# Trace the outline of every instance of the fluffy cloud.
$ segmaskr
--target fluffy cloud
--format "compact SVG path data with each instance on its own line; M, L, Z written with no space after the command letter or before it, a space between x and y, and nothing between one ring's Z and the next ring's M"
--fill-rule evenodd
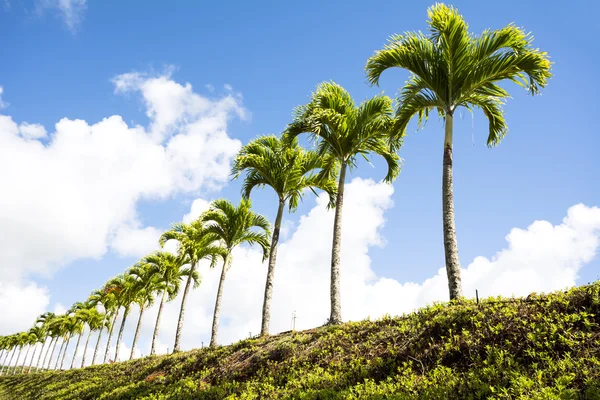
M592 260L600 246L600 208L577 205L570 208L561 224L553 225L545 221L536 221L526 228L515 228L506 236L507 246L491 258L477 257L462 271L465 294L472 297L476 287L482 296L505 295L525 295L533 291L546 292L572 286L581 267ZM442 267L437 274L421 283L399 281L379 276L373 271L368 253L370 247L385 245L379 232L385 222L385 210L392 206L392 186L358 178L347 185L344 210L342 253L342 306L344 318L350 320L379 317L385 314L398 315L435 301L445 301L448 297L446 272ZM297 226L279 248L272 309L271 332L290 330L292 313L296 312L296 329L305 329L324 324L329 315L329 267L333 212L326 209L327 200L321 196L312 210L301 217ZM259 333L266 267L257 249L243 247L235 250L233 263L225 284L220 329L219 342L225 344ZM206 345L209 341L213 310L220 269L211 270L204 264L199 268L203 278L202 285L189 296L182 340L185 349ZM182 296L165 306L159 338L161 344L172 345ZM148 354L157 310L154 306L145 314L139 346L142 354ZM125 341L131 343L135 321L127 323ZM206 202L200 198L191 208L205 209Z
M37 0L36 4L38 13L41 14L47 10L55 11L63 21L69 30L74 33L77 29L79 25L83 20L84 15L87 8L87 0Z
M45 311L49 303L49 294L47 290L34 283L6 282L0 281L0 307L1 313L0 322L0 335L10 334L28 329L39 315Z
M152 77L134 72L114 78L118 92L129 91L140 94L149 111L149 129L139 126L128 126L120 116L114 115L95 123L64 118L56 124L55 129L44 142L38 140L47 134L41 125L23 123L19 125L10 116L0 115L0 168L11 173L0 175L0 186L11 189L0 195L0 239L5 249L0 254L0 280L17 280L32 273L49 274L56 268L75 259L103 257L109 246L122 255L141 255L157 237L158 231L152 228L139 228L136 211L137 203L143 199L165 199L179 193L192 193L198 190L217 190L228 180L230 160L242 145L226 133L229 118L245 115L240 97L232 92L220 98L209 99L194 93L190 84L178 84L167 75Z

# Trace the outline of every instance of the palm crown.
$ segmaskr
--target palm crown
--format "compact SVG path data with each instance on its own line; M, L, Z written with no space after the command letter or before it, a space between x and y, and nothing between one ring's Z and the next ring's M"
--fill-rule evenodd
M537 94L546 84L551 75L550 70L551 64L547 53L532 47L533 36L512 24L498 30L486 30L478 37L469 32L467 23L454 7L449 7L443 4L436 4L428 9L430 33L412 32L392 36L385 48L377 52L367 61L366 70L369 81L373 84L377 84L382 73L388 68L399 67L410 71L411 75L400 93L394 132L396 137L403 134L410 119L416 114L420 124L426 121L429 111L436 109L442 116L453 113L455 109L462 106L470 110L474 107L481 108L489 121L488 145L493 146L499 143L507 131L507 127L503 112L503 104L509 96L508 92L498 85L499 81L508 79L527 89L530 94Z

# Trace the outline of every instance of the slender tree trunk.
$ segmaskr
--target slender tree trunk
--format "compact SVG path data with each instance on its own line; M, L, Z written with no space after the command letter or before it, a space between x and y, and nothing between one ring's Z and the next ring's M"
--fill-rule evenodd
M230 250L228 250L228 253L225 258L221 275L218 288L214 311L212 327L212 333L210 343L211 348L217 346L217 340L219 324L220 312L222 296L223 289L224 283L228 269L229 265L230 254Z
M51 369L52 358L56 348L59 340L61 338L57 337L54 343L51 354L50 355L46 369L49 370Z
M183 324L185 311L185 307L187 299L188 294L190 290L192 278L194 272L196 268L197 262L192 262L190 270L190 274L187 279L183 294L182 299L177 327L175 338L175 342L173 350L173 353L180 351L180 340Z
M166 297L167 290L164 290L161 297L161 301L159 307L154 331L153 336L150 355L154 355L156 348L155 350L156 341L158 336L161 317L162 312L165 300L165 295Z
M75 360L78 350L78 346L79 346L82 335L83 334L79 334L78 339L76 344L76 348L75 348L73 357L72 362L70 369L73 369L74 367ZM89 338L89 335L88 336Z
M342 324L341 305L340 276L341 256L342 219L342 214L345 180L347 166L345 162L342 162L340 171L334 221L332 249L331 270L330 295L331 299L331 312L329 320L329 324Z
M450 296L450 300L459 299L462 295L461 275L456 234L454 211L453 184L453 164L452 147L453 125L453 114L447 111L445 119L445 136L443 160L442 205L443 203L443 225L445 256L446 266Z
M279 238L280 230L285 203L284 199L280 199L271 243L269 258L268 269L266 281L262 313L261 336L268 335L270 322L271 308L271 304L277 253L277 249Z
M64 363L66 356L67 352L71 337L71 335L69 335L67 340L66 343L63 353L60 365L60 369L62 370L64 365Z
M58 365L60 361L61 356L66 342L66 337L63 337L63 340L59 349L59 351L57 355L56 364L55 362L54 370L56 370L58 369Z
M2 373L6 364L8 358L10 354L10 349L5 349L2 358L2 365L0 369L0 375L2 375Z
M24 372L27 362L27 358L30 351L31 347L30 345L27 345L27 348L23 362L23 363L20 374L21 373L25 373Z
M115 357L114 361L118 363L119 350L126 321L129 311L129 307L130 306L126 307L125 308L117 340L116 344Z
M90 326L90 330L89 332L86 340L85 345L83 352L82 359L81 368L84 368L87 350L89 343L90 338L93 331Z
M28 374L31 370L37 349L37 343L36 343L33 348L34 350L33 354L30 360L29 366L28 367L27 372ZM22 372L23 374L25 371L25 365Z
M19 361L21 353L23 348L21 347L18 352L17 358L15 364L13 368L12 375L15 375L16 373L17 368Z
M136 329L134 336L132 347L129 360L132 360L137 342L141 326L141 323L145 307L144 306L140 306L140 312L138 321Z
M95 347L94 353L91 366L92 365L95 365L95 363L99 347L101 340L102 332L104 328L102 326L99 331L97 342L97 343Z
M120 311L120 307L115 311L115 316L111 325L107 342L105 354L104 358L103 363L106 363L107 361L108 356L110 347L110 343L112 338L112 334L114 330L114 326L115 326L119 311Z

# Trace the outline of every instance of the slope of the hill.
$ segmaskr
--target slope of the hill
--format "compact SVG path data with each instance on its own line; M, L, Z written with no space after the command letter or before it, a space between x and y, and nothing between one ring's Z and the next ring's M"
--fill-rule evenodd
M232 345L211 349L206 348L189 352L67 371L0 377L0 399L348 399L579 399L600 399L600 282L545 296L530 295L528 299L517 300L487 299L478 304L473 301L432 306L402 317L360 322L278 335L262 339L248 339Z

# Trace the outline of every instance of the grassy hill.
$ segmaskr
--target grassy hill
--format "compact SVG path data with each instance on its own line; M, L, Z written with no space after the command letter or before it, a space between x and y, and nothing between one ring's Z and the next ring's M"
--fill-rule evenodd
M0 399L323 399L600 399L600 282L545 296L530 295L527 299L488 299L480 302L466 301L460 304L441 304L422 309L407 316L351 323L336 327L325 327L299 332L291 332L265 338L244 340L232 345L212 349L206 348L173 355L152 357L114 364L67 371L0 377Z

